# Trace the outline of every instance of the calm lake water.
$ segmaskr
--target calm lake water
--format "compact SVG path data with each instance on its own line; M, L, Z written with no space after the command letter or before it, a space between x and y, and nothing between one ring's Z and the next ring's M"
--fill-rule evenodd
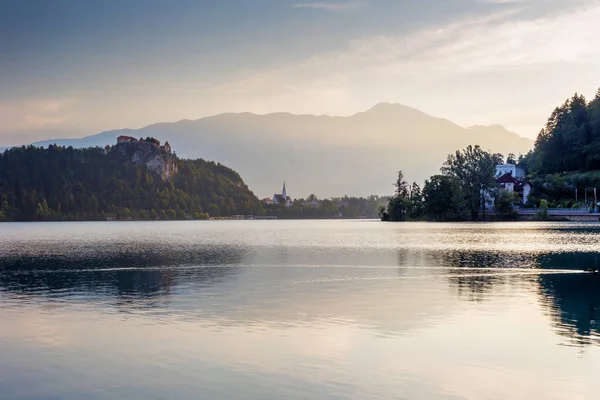
M232 221L224 222L143 222L0 224L0 399L535 399L596 399L600 397L600 277L581 272L585 268L600 267L600 224L552 223L466 224L389 224L371 221Z

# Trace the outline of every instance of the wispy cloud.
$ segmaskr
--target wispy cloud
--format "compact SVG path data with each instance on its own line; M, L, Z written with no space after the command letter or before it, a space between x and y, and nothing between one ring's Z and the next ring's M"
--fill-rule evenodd
M324 39L339 35L322 46L307 43L305 51L294 53L294 58L278 57L277 62L249 63L214 79L203 80L200 71L174 79L158 76L148 84L138 84L142 79L110 87L101 94L87 95L85 90L62 91L60 95L73 97L76 101L66 101L49 92L36 99L0 99L1 130L91 127L96 130L127 126L132 127L159 121L193 118L229 111L247 111L263 113L278 111L301 113L348 115L382 101L400 102L463 124L505 123L521 133L536 134L553 107L576 90L592 96L597 88L600 65L600 3L596 0L453 0L455 4L478 5L440 18L425 18L416 11L414 24L387 26L376 18L368 18L378 25L334 32L315 23ZM375 0L295 0L285 5L289 14L312 11L362 19L376 14ZM394 8L389 1L381 1L390 7L384 11L392 16L400 9L412 10L412 6ZM433 15L439 0L423 0L418 7L431 7ZM256 44L268 48L268 42ZM351 12L357 8L364 13Z
M31 100L12 102L0 102L0 119L11 122L3 125L3 130L42 129L45 129L60 126L66 122L70 117L70 108L74 101L73 99L59 98L47 98L45 99Z
M570 12L543 17L522 18L516 9L481 17L458 20L448 24L428 27L403 36L385 35L364 37L350 42L345 50L318 54L298 63L281 68L260 71L218 89L215 93L237 99L252 98L253 111L262 112L279 109L295 112L345 114L350 110L359 110L379 101L400 101L467 124L512 121L515 126L529 126L533 135L542 125L549 112L548 103L560 102L573 91L594 90L593 69L600 67L600 43L595 38L600 36L600 4L580 2L583 6ZM565 83L560 85L548 85L548 80Z
M306 8L323 10L328 11L340 11L352 9L358 7L361 3L357 1L350 1L348 2L305 2L297 3L292 6L294 8Z

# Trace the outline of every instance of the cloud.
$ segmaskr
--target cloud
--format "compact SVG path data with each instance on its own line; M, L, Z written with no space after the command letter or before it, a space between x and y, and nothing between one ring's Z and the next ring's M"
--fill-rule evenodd
M558 104L575 91L593 90L598 83L593 81L594 71L600 68L600 25L600 4L596 2L578 2L579 7L572 7L571 11L535 17L521 15L518 7L484 16L464 18L450 23L422 28L407 35L382 35L362 37L349 42L343 50L321 53L287 66L255 72L215 89L215 94L233 99L251 99L252 112L267 112L276 109L305 113L348 114L348 110L362 110L379 101L399 101L466 124L502 122L510 119L520 126L530 126L530 135L537 133L551 110L546 104Z
M179 81L158 76L150 85L127 82L122 86L110 86L100 94L89 95L85 90L72 92L76 101L58 98L0 101L1 130L51 128L98 130L126 127L138 127L158 121L193 119L226 111L248 111L260 113L283 111L298 113L348 115L368 108L381 101L400 102L465 125L499 123L518 128L517 132L535 136L554 106L576 91L593 96L598 83L597 72L600 67L600 23L600 3L595 0L509 0L468 0L472 3L489 3L472 10L485 15L462 14L449 22L425 25L415 18L414 30L407 32L400 21L398 30L387 27L366 30L378 34L360 35L358 30L339 32L349 36L341 47L338 40L325 51L316 51L311 56L287 61L285 55L278 59L276 65L251 69L236 64L236 74L206 82L199 76L188 76ZM335 12L373 4L367 0L345 1L298 2L290 7ZM499 7L490 3L513 3Z
M328 11L340 11L352 9L358 7L360 3L357 1L351 1L349 2L336 3L332 2L307 2L297 3L292 6L294 8L303 8L316 9Z
M18 101L8 101L0 102L0 118L5 122L2 127L2 131L7 131L37 129L42 129L60 127L67 123L71 116L71 110L74 103L74 99L66 98L44 98L42 99L37 99Z

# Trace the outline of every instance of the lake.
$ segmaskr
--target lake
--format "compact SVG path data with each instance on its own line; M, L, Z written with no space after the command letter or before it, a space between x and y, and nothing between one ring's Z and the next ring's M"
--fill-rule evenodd
M185 222L0 223L0 399L492 399L596 399L600 394L600 277L581 271L585 268L600 267L600 224L557 223L397 224L368 221L193 221Z

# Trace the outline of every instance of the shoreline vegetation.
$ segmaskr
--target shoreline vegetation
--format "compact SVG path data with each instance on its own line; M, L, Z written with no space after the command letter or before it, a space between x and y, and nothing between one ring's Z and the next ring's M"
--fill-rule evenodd
M150 137L112 146L79 149L51 145L46 148L25 146L8 149L0 154L0 221L75 221L154 220L265 219L380 219L384 221L511 221L519 219L519 208L537 209L526 219L549 220L565 220L549 211L556 209L567 209L593 213L600 209L596 191L600 186L600 90L590 102L578 93L555 109L537 138L533 149L524 155L504 155L485 151L479 145L469 146L448 156L439 173L426 180L422 188L416 182L408 185L401 170L395 183L396 190L392 196L342 197L320 200L314 195L288 203L266 204L260 201L248 187L237 172L221 164L203 160L180 159L156 139ZM519 196L499 188L495 178L495 166L506 162L523 169L532 189L526 204L520 204Z
M129 141L112 146L81 149L51 145L46 149L32 146L12 148L0 153L0 221L93 221L267 219L339 219L378 218L379 207L387 202L387 197L344 197L321 200L312 195L306 199L295 199L292 204L262 204L247 186L238 173L223 165L209 161L181 159L160 146L160 142L153 138L139 139L125 138Z
M554 110L535 142L534 149L524 155L509 154L505 159L503 155L482 150L480 146L469 146L448 156L439 173L426 180L422 190L416 182L409 186L400 170L395 184L396 189L387 206L379 208L382 221L480 221L493 220L510 221L519 219L518 208L534 208L538 210L532 219L541 220L565 220L565 217L549 215L551 209L569 209L584 213L597 213L600 207L597 191L600 186L600 89L590 102L577 93ZM526 204L520 204L520 198L514 193L501 189L496 182L495 166L504 163L515 165L525 171L532 190Z

